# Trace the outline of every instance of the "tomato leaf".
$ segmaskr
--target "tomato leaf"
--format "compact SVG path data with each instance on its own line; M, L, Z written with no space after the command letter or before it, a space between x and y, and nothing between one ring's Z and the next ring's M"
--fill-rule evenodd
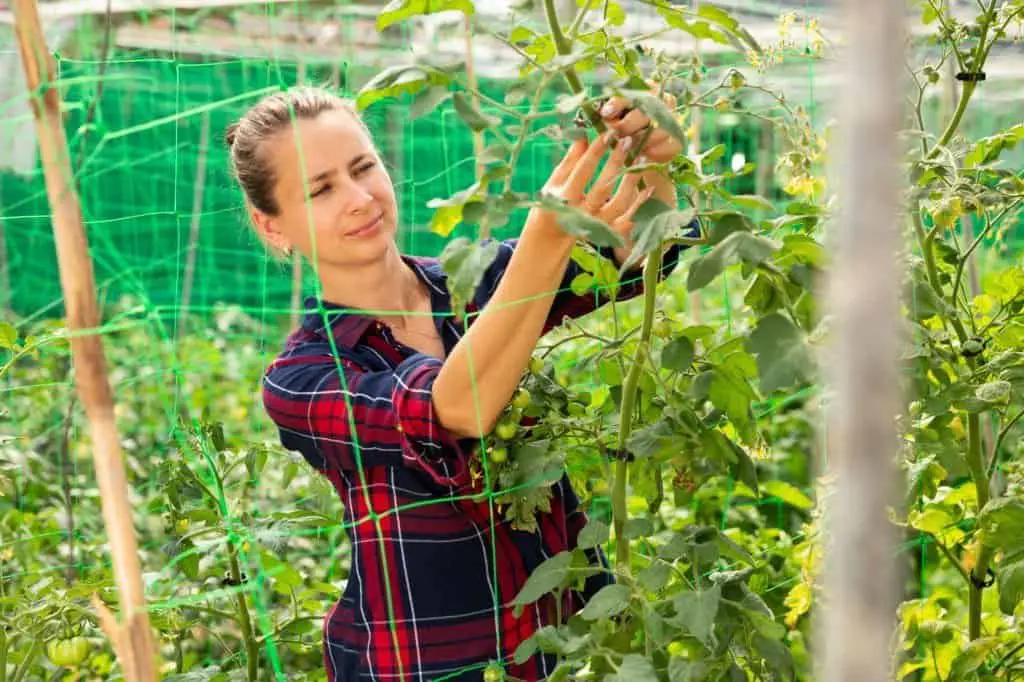
M684 628L707 646L709 642L715 619L718 612L721 595L721 588L718 584L706 590L683 592L676 596L673 602L675 610L675 615L671 621Z
M448 11L460 11L469 17L475 13L474 3L470 0L393 0L387 6L382 9L377 19L377 30L382 31L393 24L403 21L415 16L425 15Z
M804 333L787 317L778 313L771 313L760 320L757 326L749 336L745 345L748 351L756 356L762 392L767 395L811 379L812 358L807 346Z
M610 536L610 529L607 524L599 520L591 519L586 527L579 533L577 541L577 546L584 549L594 548L602 545L608 541Z
M607 585L597 592L589 601L580 613L581 618L590 621L608 618L622 612L629 605L630 597L629 589L624 585L615 583Z
M770 239L746 232L734 232L726 237L709 252L694 261L688 274L687 287L689 291L699 290L711 282L728 267L736 262L741 261L754 265L760 264L779 249L779 245Z
M683 372L690 368L693 361L695 353L694 343L689 337L684 335L677 338L668 343L663 349L661 355L661 365L663 368L678 372Z
M1024 556L1018 555L1015 561L1009 562L1002 562L997 573L1000 610L1008 616L1012 616L1018 603L1024 598Z
M611 682L658 682L658 677L650 661L640 654L628 654L624 658L616 674L603 678Z
M452 99L455 110L460 117L475 133L498 125L501 121L498 117L486 114L479 110L464 92L457 92L453 94Z
M493 240L486 243L472 242L468 238L460 237L450 242L441 253L440 260L443 270L448 276L448 286L454 298L454 307L457 315L461 315L466 302L470 301L485 272L495 260L499 249L499 243Z
M451 81L451 76L437 68L426 65L414 64L392 66L377 74L360 89L356 97L356 105L361 110L365 109L378 100L396 97L404 93L417 93L431 86L448 86Z
M563 551L540 564L529 577L523 587L513 601L514 606L520 608L532 603L561 586L568 576L573 557L571 552Z
M622 266L623 271L629 270L644 256L654 251L666 239L686 230L691 237L699 235L699 229L686 229L693 224L696 213L692 208L681 211L672 210L664 203L656 199L650 199L638 208L633 218L635 226L630 236L634 244L632 251Z

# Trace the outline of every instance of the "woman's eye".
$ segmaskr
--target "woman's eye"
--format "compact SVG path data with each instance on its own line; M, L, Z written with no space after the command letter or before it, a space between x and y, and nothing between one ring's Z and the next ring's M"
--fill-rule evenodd
M371 162L364 165L356 170L357 174L362 174L373 168L376 165L375 162Z
M310 198L314 198L321 195L326 193L332 187L328 184L326 184L310 193Z

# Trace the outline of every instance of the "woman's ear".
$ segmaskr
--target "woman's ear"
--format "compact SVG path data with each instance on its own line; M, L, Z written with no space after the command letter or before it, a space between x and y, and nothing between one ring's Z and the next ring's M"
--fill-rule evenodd
M278 229L277 220L273 217L251 206L249 208L250 217L257 233L258 237L267 245L281 252L288 252L291 248L291 244L285 235Z

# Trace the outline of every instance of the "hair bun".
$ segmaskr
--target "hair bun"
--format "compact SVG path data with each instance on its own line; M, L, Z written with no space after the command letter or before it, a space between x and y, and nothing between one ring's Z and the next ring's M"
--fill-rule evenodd
M228 126L225 132L224 139L226 144L229 148L233 147L236 139L239 127L239 122L234 122Z

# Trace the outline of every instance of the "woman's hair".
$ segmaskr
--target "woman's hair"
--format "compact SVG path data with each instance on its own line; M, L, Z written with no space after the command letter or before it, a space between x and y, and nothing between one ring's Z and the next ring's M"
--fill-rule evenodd
M314 119L326 112L344 110L370 135L368 128L352 102L322 88L301 86L267 96L256 103L237 121L228 126L225 133L225 142L229 149L231 170L251 206L271 216L276 216L281 211L273 195L277 180L273 168L262 148L265 141L292 125L295 120Z

